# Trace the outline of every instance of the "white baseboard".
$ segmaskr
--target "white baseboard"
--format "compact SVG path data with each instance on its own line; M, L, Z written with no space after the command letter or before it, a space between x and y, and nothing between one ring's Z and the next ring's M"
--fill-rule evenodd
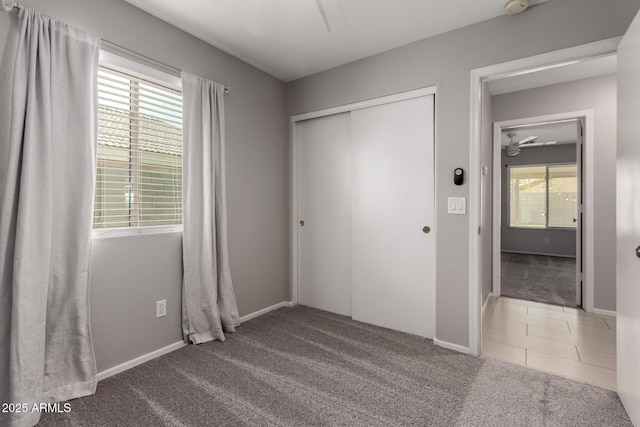
M136 366L186 346L187 344L182 341L179 341L126 362L98 373L96 376L97 382L132 368ZM244 316L239 319L240 323L244 322L262 315L274 310L284 307L290 307L296 304L290 301L284 301L274 305Z
M489 293L483 304L481 311L481 318L484 319L485 312L488 305L488 303L493 296L493 292L489 292Z
M132 368L136 366L181 348L188 345L182 341L180 341L169 345L126 362L98 373L96 377L97 381L100 381L107 378Z
M241 324L249 320L260 316L283 307L291 307L296 304L291 301L284 301L265 308L241 317L239 320Z
M451 343L434 338L433 341L436 345L466 354L471 354L471 351L469 347L467 347Z
M606 310L594 308L593 311L593 313L598 314L611 316L616 317L617 315L616 311Z

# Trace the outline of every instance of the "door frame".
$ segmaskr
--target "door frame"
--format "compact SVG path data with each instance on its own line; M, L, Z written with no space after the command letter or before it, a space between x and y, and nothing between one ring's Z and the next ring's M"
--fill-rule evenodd
M493 169L492 204L492 262L493 296L497 297L501 295L501 239L502 181L501 143L502 129L540 123L575 119L582 120L584 131L582 142L584 149L583 170L584 182L578 183L583 186L584 196L582 201L584 216L584 224L578 222L577 226L583 226L584 234L581 242L578 231L576 238L576 249L581 244L582 250L576 252L584 259L582 303L582 307L589 312L593 312L594 286L594 222L593 218L594 206L593 202L594 188L594 128L593 123L594 113L592 109L584 110L494 122L492 150L493 165L500 165ZM576 259L576 268L579 269L578 259ZM576 163L581 162L577 156Z
M343 105L290 116L290 151L291 155L290 162L290 198L291 202L290 209L290 262L291 304L298 304L298 195L298 122L302 121L356 110L425 96L434 95L434 101L437 94L436 86L432 86L418 89ZM434 115L434 146L437 146L437 132L436 119ZM436 165L434 160L434 192L436 187L437 174L435 173ZM434 199L434 216L437 225L437 211ZM435 313L433 313L433 323L435 332ZM437 227L434 227L434 234L437 233ZM434 103L434 114L436 113L436 107ZM434 273L434 285L435 283L435 271Z
M481 184L482 158L481 154L482 142L482 96L483 86L487 81L497 79L515 76L532 74L536 72L564 66L615 53L622 37L616 37L599 41L511 61L471 70L470 75L470 129L469 148L470 152L469 173L470 178L469 201L469 302L469 353L480 356L481 348L481 308L483 304L482 297L482 265L480 257L483 238L490 238L481 233Z

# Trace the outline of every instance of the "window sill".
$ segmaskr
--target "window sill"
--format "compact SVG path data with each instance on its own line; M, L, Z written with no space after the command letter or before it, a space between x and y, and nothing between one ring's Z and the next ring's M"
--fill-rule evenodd
M115 237L140 235L161 234L182 232L183 228L181 224L179 225L168 225L156 226L136 227L101 229L93 229L91 234L92 238Z
M576 227L536 227L514 226L508 226L505 228L509 229L522 230L528 230L549 231L576 231Z

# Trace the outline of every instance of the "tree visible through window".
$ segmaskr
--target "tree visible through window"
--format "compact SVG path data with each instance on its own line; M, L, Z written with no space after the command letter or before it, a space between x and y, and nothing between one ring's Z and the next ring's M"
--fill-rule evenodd
M509 189L509 200L510 226L526 228L575 228L577 211L577 169L575 164L568 165L508 167Z
M182 94L178 90L146 80L142 77L101 66L98 77L99 116L97 162L97 174L94 211L94 228L136 227L155 225L180 224L182 219Z

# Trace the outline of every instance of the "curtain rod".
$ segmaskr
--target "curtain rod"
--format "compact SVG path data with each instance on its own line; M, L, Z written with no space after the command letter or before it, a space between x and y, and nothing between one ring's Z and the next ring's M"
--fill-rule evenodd
M134 51L125 47L104 39L101 39L102 43L112 47L118 50L124 51L132 55L143 59L150 62L158 64L164 67L172 70L178 73L182 73L182 70ZM10 11L15 8L16 9L20 9L23 7L14 0L1 0L1 4L4 11ZM228 94L231 90L229 85L224 84L224 92Z
M123 51L134 56L150 62L155 63L180 74L183 70L149 57L127 48L110 41L102 39L102 43L115 49ZM224 92L228 94L231 90L230 86L225 84L224 87ZM1 0L4 2L5 0Z

